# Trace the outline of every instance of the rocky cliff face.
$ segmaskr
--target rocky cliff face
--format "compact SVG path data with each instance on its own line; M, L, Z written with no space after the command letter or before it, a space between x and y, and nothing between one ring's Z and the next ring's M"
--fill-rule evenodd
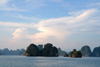
M88 56L86 57L91 56L91 50L89 46L83 46L81 49L82 56Z
M81 51L76 51L76 49L72 49L74 50L70 53L70 57L77 58L81 58L82 56Z
M96 57L100 57L100 45L99 47L95 47L93 51L92 56Z

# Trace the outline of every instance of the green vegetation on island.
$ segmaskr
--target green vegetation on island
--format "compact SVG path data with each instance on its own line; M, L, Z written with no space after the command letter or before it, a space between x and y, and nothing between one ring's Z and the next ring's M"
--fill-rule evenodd
M70 53L70 57L77 58L81 58L82 56L81 51L77 51L76 49L72 49L74 50Z

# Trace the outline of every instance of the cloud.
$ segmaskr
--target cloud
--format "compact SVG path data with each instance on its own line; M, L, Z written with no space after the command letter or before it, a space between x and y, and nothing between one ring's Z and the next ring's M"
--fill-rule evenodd
M25 47L29 46L27 45L30 44L31 40L27 38L28 32L27 28L22 28L24 27L20 28L14 29L16 30L12 33L13 37L10 39L9 40L6 44L7 47L8 45L8 47L12 49L18 49L19 48L20 49L24 47ZM11 47L9 47L9 46L13 46Z
M87 10L80 10L82 11L77 11L69 12L68 11L69 15L73 16L77 16L81 14L85 11Z
M13 0L15 1L11 0L0 0L0 10L7 11L28 11L36 9L41 7L49 5L46 3L51 2L63 2L63 0L51 0L45 1L47 0L27 0L21 1ZM17 3L16 4L16 2L17 2ZM20 6L20 4L21 4L21 5Z
M27 32L27 28L17 28L14 33L11 34L14 36L13 39L19 39L26 38Z
M100 2L95 2L97 3L92 3L86 6L89 7L93 7L91 8L95 7L99 7L100 6Z
M43 6L45 6L45 2L44 4L45 0L25 0L25 2L29 9L31 6L31 8L35 8Z
M30 28L34 28L38 30L39 31L41 32L34 34L36 35L32 35L28 38L33 39L42 39L40 38L44 39L47 38L51 36L57 38L58 39L62 39L67 37L65 36L71 35L69 34L74 33L81 30L82 31L81 29L76 29L82 26L86 27L83 25L92 24L94 23L92 22L91 24L91 20L94 21L91 19L95 17L94 16L97 12L99 10L94 9L91 9L87 10L82 12L82 11L79 13L77 12L77 15L68 17L57 18L53 18L45 20L43 20L37 23L38 24L33 23L29 24L30 23L26 24L24 23L20 23L6 22L0 22L0 26L15 27L21 27ZM72 14L75 13L76 13L76 12L72 12ZM24 17L22 16L22 18L26 18ZM77 30L74 30L75 29Z
M36 35L29 35L28 37L33 40L33 42L37 43L40 42L41 43L48 42L50 38L49 39L50 36L55 37L54 39L52 38L51 40L57 40L58 42L62 41L68 37L70 35L74 33L78 33L82 28L79 28L83 26L84 26L89 23L89 19L90 21L92 17L93 18L95 14L98 10L94 9L91 9L84 11L81 13L75 16L68 17L56 18L49 19L40 21L37 25L36 23L35 25L38 31L39 31L41 32L34 34Z
M2 7L4 8L0 8L0 10L9 11L25 11L27 10L20 9L16 7L10 8L12 7Z
M11 27L24 27L31 28L35 28L34 23L29 24L21 23L9 22L0 22L0 26Z
M10 0L0 0L0 10L11 11L27 11L25 10L17 8L13 3L11 6L7 4L12 1Z
M26 37L28 34L27 28L25 28L21 27L23 28L18 28L11 34L13 35L12 39L10 39L8 44L15 43L20 42L18 41L28 38Z
M7 4L9 0L0 0L0 7L5 6L7 5L5 4Z
M9 13L11 14L4 14L9 17L13 17L22 19L27 20L33 22L40 22L38 21L43 20L33 16L32 17L24 16L20 14L13 14Z
M0 10L9 11L25 11L27 10L17 8L13 3L12 7L7 6L7 4L4 6L0 7Z
M24 42L23 39L31 40L32 43L39 44L41 43L42 44L48 43L49 42L54 44L55 46L62 47L62 45L66 45L67 43L67 47L68 45L70 49L70 46L76 46L76 43L71 41L67 42L69 41L66 41L69 36L73 34L84 34L88 33L91 34L91 33L95 34L100 33L99 30L100 32L99 27L100 29L100 22L99 24L100 18L99 20L100 16L98 15L97 17L96 13L99 14L98 12L100 12L96 9L89 9L87 10L82 11L78 13L76 14L78 15L73 15L68 17L54 18L49 19L45 20L43 20L35 24L31 24L11 23L9 22L5 23L1 23L0 21L0 25L3 26L18 27L26 27L24 28L19 28L15 30L12 34L13 35L12 40L12 41L16 41L16 39L20 39L17 41L21 41ZM29 31L28 27L29 28L35 29L34 28L40 32L35 32L34 34L30 34L30 32L33 30ZM75 13L77 12L73 12L71 13ZM30 42L29 40L28 42Z

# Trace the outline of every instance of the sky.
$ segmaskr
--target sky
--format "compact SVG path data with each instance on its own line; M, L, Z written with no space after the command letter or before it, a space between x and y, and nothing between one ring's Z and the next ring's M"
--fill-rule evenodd
M87 45L91 47L91 49L92 51L94 47L96 47L100 46L100 0L0 0L0 49L8 48L11 49L16 50L14 49L19 49L23 48L26 49L29 44L33 43L37 45L40 44L52 43L54 46L59 47L63 50L68 51L70 51L74 49L80 50L82 46Z

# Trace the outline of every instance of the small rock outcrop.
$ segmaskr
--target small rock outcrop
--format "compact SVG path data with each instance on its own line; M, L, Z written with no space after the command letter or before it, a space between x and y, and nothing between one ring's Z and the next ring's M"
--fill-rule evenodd
M76 49L72 49L74 50L70 53L70 57L77 58L81 58L82 56L82 55L81 51L76 51Z
M66 52L64 56L65 57L69 57L69 56Z

